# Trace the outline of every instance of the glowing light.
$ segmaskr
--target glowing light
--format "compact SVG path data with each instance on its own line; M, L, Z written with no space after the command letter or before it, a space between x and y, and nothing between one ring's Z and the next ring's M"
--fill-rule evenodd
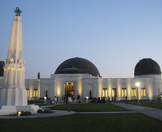
M60 96L61 92L61 90L59 86L57 89L57 96Z
M47 97L44 97L44 103L46 103Z
M82 95L82 81L80 79L78 82L78 93L81 97Z
M33 89L32 85L30 85L29 90L29 96L30 94L29 98L31 99L33 96Z
M102 93L102 81L103 80L99 79L98 86L98 95L100 98L103 94Z
M22 112L20 111L18 111L18 116L20 116Z
M122 90L121 92L122 88L121 90L122 83L121 85L121 79L118 79L117 82L117 95L116 95L119 99L120 101L122 94Z
M140 85L140 83L138 82L135 84L138 88Z
M139 102L140 98L139 93L139 89L140 83L138 82L135 84L137 88L137 98L139 106L140 104L140 100Z
M151 101L153 96L153 92L154 92L152 88L154 86L152 84L148 84L147 87L147 91L145 91L145 97L147 95L148 96ZM147 93L146 94L146 92L147 92Z

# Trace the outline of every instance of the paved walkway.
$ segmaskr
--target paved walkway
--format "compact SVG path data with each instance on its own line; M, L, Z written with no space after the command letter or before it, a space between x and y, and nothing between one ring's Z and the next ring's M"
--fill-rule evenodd
M116 103L114 104L124 108L135 111L135 112L145 114L143 115L148 115L149 116L157 119L162 120L162 110L154 108L147 107L135 105L128 104L122 103Z
M56 113L44 114L39 114L28 116L0 116L0 119L15 119L30 118L38 118L51 117L62 116L69 115L77 113L72 111L71 112L59 110L52 110Z

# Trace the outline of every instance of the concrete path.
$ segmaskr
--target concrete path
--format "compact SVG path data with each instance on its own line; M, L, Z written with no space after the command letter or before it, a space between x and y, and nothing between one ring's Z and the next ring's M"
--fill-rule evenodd
M114 104L127 109L132 110L136 112L141 113L145 115L148 115L149 116L157 119L162 120L162 110L154 108L147 107L136 105L127 104L123 103L114 103Z
M39 114L28 116L0 116L0 119L15 119L30 118L37 118L52 117L63 116L67 115L76 114L76 112L71 111L71 112L59 110L52 110L56 113L52 113L48 114L49 113L45 114Z

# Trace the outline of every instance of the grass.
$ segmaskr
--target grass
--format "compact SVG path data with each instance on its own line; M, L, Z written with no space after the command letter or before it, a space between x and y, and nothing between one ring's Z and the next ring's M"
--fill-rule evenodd
M99 104L93 104L87 103L89 104L72 104L71 107L71 111L82 112L102 112L117 111L130 111L126 109L112 104L101 104L103 103ZM67 110L67 104L63 104L65 105L60 105L51 107L52 110Z
M141 101L140 104L142 106L150 107L153 108L162 109L162 101ZM136 102L128 102L131 104L138 105L138 103Z
M45 118L27 119L0 119L0 131L3 132L55 132L53 131L61 132L65 132L63 131L70 132L106 132L104 131L111 132L143 132L147 131L148 132L161 131L162 129L162 121L153 118L140 114L135 113L137 114L82 114L78 114L66 116L56 117Z

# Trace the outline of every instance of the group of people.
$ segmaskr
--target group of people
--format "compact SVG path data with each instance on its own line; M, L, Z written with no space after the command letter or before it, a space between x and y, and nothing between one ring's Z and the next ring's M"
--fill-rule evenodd
M53 99L51 96L50 100L50 104L53 105L57 105L58 101L58 97L54 96Z
M72 99L74 97L72 95L68 94L67 98L67 102L66 100L68 106L68 110L70 113L71 109ZM54 98L51 97L50 102L51 105L57 105L58 101L58 97L54 96ZM100 98L98 98L98 102L99 102L103 101L101 102L105 103L105 98L103 97L100 101ZM126 96L125 99L125 103L128 103L128 100ZM77 100L80 100L80 96L78 94ZM115 101L113 102L116 102L116 98L112 99ZM108 98L108 101L110 101L110 98ZM96 101L94 100L93 100L94 102Z
M69 93L67 100L68 108L69 113L71 111L72 97ZM51 96L50 101L51 106L52 105L55 105L56 106L58 102L58 97L54 96L53 99Z

